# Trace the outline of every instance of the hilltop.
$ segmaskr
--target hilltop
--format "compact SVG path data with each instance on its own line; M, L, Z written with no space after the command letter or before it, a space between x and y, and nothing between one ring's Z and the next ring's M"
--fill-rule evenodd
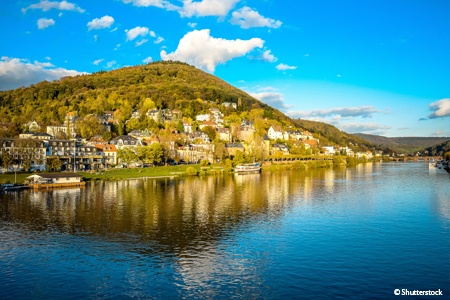
M206 112L210 107L219 107L226 117L235 114L246 117L254 110L259 110L258 116L270 121L265 123L266 131L271 124L279 124L285 128L296 128L309 131L324 144L353 146L363 149L373 149L374 145L358 137L343 132L328 124L303 120L292 120L276 109L254 98L245 92L227 83L221 79L198 69L185 63L170 62L156 62L145 65L126 67L106 72L102 71L91 74L72 77L67 77L51 82L44 81L30 86L7 91L0 92L0 122L13 124L14 131L10 129L6 132L0 133L1 136L16 135L24 130L22 125L34 119L44 127L50 125L63 123L67 112L77 112L80 118L90 114L102 115L106 111L113 111L115 117L124 123L130 117L133 110L139 110L143 112L148 109L147 104L160 109L175 109L181 111L183 118L195 119L196 115ZM234 103L236 108L222 106L225 103Z
M395 152L407 154L412 154L415 152L423 152L425 148L431 148L445 142L450 141L450 137L388 137L359 133L353 134L372 143L382 148L387 152Z

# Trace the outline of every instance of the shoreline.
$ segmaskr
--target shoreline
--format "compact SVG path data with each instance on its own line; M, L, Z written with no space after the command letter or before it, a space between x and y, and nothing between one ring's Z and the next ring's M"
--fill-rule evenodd
M214 164L207 166L201 166L198 164L193 164L189 165L163 166L156 167L136 168L121 169L123 168L83 172L82 171L76 172L83 177L83 181L114 181L140 179L159 179L168 178L172 179L177 177L192 176L202 176L228 174L234 174L234 172L229 170L225 170L223 166L219 164ZM344 159L339 161L328 160L328 161L289 162L283 163L266 163L262 165L262 172L268 172L288 170L302 170L326 168L352 167L361 163L372 162L380 162L378 161L361 161L354 164L347 164ZM32 173L8 173L6 174L0 174L0 183L6 183L11 182L24 183L26 177Z

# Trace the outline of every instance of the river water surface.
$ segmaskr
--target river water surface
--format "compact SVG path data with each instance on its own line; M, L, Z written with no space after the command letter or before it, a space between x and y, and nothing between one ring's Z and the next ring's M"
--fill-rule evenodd
M394 290L441 290L444 296L433 299L448 299L450 282L450 180L448 174L429 172L425 163L391 163L387 164L367 164L340 170L329 169L264 173L257 175L236 175L89 183L85 188L47 191L27 191L0 195L0 299L234 299L367 299L394 298Z

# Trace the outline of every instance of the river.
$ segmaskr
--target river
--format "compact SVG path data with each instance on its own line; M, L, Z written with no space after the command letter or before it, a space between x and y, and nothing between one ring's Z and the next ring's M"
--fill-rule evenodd
M440 291L448 300L450 281L450 182L449 175L429 171L425 163L368 163L353 168L274 172L249 175L232 175L87 183L85 188L38 191L29 190L0 195L0 299L268 299L379 299L394 298L394 291Z

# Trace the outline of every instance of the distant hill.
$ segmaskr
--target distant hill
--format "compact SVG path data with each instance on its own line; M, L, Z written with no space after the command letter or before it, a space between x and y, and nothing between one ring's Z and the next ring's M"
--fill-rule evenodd
M444 156L444 154L450 152L450 140L436 145L429 147L423 150L423 152L430 154L428 155L437 156Z
M81 118L89 114L101 115L106 111L119 111L123 121L128 119L134 109L145 111L145 104L150 99L159 109L179 109L184 117L194 119L197 114L208 112L209 108L214 106L220 109L226 116L232 114L244 115L255 109L263 109L263 118L276 121L286 128L294 127L304 130L308 130L321 140L321 145L336 144L344 146L354 146L363 150L375 148L373 144L353 135L347 134L328 124L302 120L292 120L278 110L254 98L245 92L231 85L219 78L187 64L179 62L164 61L118 69L110 71L102 71L91 74L71 77L66 77L50 82L44 81L30 86L7 91L0 91L0 123L6 123L13 124L15 129L4 132L0 132L0 136L8 135L15 136L22 131L21 126L31 120L35 120L44 127L53 124L62 124L67 112L77 112ZM221 105L226 102L237 104L237 110Z
M382 148L387 151L390 150L394 152L406 154L410 154L415 152L422 151L423 149L432 147L436 145L450 141L450 137L388 137L359 133L353 134Z

